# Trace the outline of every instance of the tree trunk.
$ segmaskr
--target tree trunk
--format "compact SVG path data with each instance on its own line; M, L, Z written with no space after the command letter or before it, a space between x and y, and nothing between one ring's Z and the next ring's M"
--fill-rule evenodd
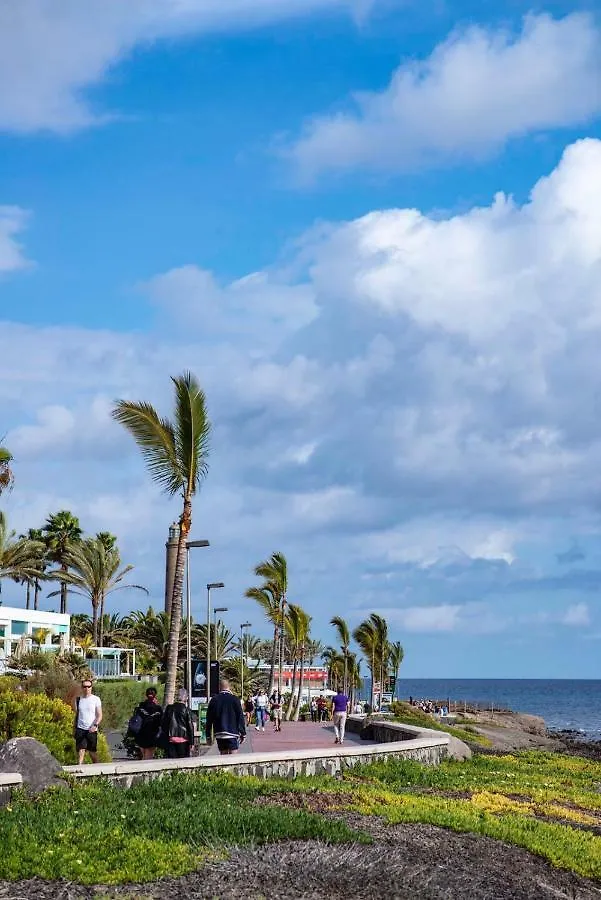
M103 647L104 645L104 621L105 599L103 594L100 601L99 633L99 642L98 646Z
M38 612L38 604L40 588L40 584L37 577L34 584L34 610Z
M305 658L305 651L303 646L301 649L301 655L299 679L299 686L298 697L293 717L293 721L298 721L302 702L302 696L304 684Z
M348 673L347 675L348 667L348 648L345 647L343 650L344 656L344 672L343 691L345 695L348 695Z
M28 610L30 609L31 589L31 584L29 580L27 580L26 585L26 609Z
M291 694L288 706L286 713L286 720L289 721L291 717L294 704L294 692L296 684L297 666L298 665L296 653L294 655L293 670L291 688Z
M67 613L67 584L61 581L60 588L60 611L63 615ZM61 572L68 572L68 566L62 563L61 568Z
M92 633L94 646L99 646L98 641L98 602L92 601Z
M186 545L191 525L192 504L188 495L184 501L182 514L180 518L180 532L179 536L172 598L166 680L165 684L164 705L174 703L179 655L179 644L182 616L182 599L186 557ZM207 675L208 696L210 694L210 671ZM209 634L206 639L210 639Z
M271 696L274 690L275 684L275 672L278 650L279 628L279 623L274 626L274 634L270 672L270 679L269 683L268 696Z

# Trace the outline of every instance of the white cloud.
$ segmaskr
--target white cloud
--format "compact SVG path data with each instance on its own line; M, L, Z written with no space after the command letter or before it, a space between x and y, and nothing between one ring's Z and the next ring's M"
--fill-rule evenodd
M28 264L21 247L16 238L24 228L28 217L27 211L15 206L0 206L0 274L16 270L24 267Z
M399 170L480 157L502 147L509 140L533 132L585 123L601 111L601 35L591 16L574 14L557 21L547 15L526 16L520 35L474 27L453 35L422 62L403 62L393 75L389 86L380 93L362 93L355 96L357 111L318 117L309 122L304 133L288 152L302 176L310 178L327 170L348 170L361 166L378 169Z
M567 626L582 627L587 626L591 624L591 618L589 609L587 604L581 602L570 606L566 611L561 620L563 624Z
M378 531L366 537L364 543L366 554L372 558L398 564L411 563L426 568L439 564L446 565L468 565L474 560L496 560L512 563L515 557L515 544L520 534L503 527L499 523L473 518L466 522L431 516L425 518L416 519L391 529Z
M507 627L508 620L495 613L482 603L450 604L446 603L433 606L415 606L400 608L383 608L376 611L387 619L389 625L400 628L402 632L415 633L446 633L459 632L471 634L490 634L502 631Z
M27 133L41 128L65 133L103 121L105 114L96 111L86 97L86 89L102 81L110 70L139 47L147 47L155 41L220 30L236 30L322 11L356 8L352 0L204 0L50 0L20 0L0 5L0 84L11 87L0 93L0 128Z

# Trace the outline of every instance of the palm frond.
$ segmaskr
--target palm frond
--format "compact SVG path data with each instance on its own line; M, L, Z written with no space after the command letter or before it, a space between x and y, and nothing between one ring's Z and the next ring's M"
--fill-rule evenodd
M188 371L182 375L172 378L175 389L175 421L174 436L176 455L179 462L182 485L188 494L193 495L198 488L200 481L206 476L208 469L208 458L211 427L206 408L206 398L195 377Z
M112 417L130 432L140 450L151 476L167 493L174 495L181 491L185 486L178 460L174 428L168 420L160 417L152 405L148 403L118 400L112 412Z

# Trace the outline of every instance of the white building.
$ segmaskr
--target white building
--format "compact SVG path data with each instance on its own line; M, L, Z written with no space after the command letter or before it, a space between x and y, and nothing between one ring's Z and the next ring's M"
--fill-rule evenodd
M59 649L61 642L67 649L70 641L70 615L41 611L35 611L0 605L0 669L3 661L14 654L20 645L26 650L30 650L34 646L40 645L40 649Z

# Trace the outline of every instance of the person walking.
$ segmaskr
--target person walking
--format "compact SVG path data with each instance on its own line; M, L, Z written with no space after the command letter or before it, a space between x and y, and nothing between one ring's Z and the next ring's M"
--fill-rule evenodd
M347 695L343 693L342 689L338 688L336 695L334 696L332 705L335 739L335 744L343 744L345 735L345 729L349 700Z
M314 697L310 703L310 711L311 719L312 723L317 723L318 719L318 708L317 701Z
M100 698L92 693L92 683L88 678L81 681L82 695L76 698L75 705L75 725L74 734L79 766L84 763L86 752L88 752L93 763L98 763L97 745L98 739L98 727L102 720L102 706Z
M232 692L228 681L222 678L219 685L219 694L212 697L208 705L206 721L206 730L207 742L211 744L213 732L221 755L230 755L238 751L246 736L246 723L240 700Z
M260 689L255 700L256 731L260 730L265 731L265 722L268 716L269 698L268 698L264 689Z
M136 745L141 749L143 761L153 759L157 743L163 714L163 710L157 699L157 691L155 687L150 687L145 691L146 699L135 708L133 718L139 715L141 722L140 729L136 736Z
M255 707L254 701L252 695L249 695L246 700L244 706L246 725L250 725L251 723Z
M280 732L281 728L283 708L283 697L279 691L275 690L270 699L271 709L271 713L273 717L275 732Z
M191 714L187 704L188 694L185 689L180 689L178 693L178 700L165 708L162 720L162 728L167 747L167 757L171 759L186 758L190 756L190 752L194 742L194 729Z

